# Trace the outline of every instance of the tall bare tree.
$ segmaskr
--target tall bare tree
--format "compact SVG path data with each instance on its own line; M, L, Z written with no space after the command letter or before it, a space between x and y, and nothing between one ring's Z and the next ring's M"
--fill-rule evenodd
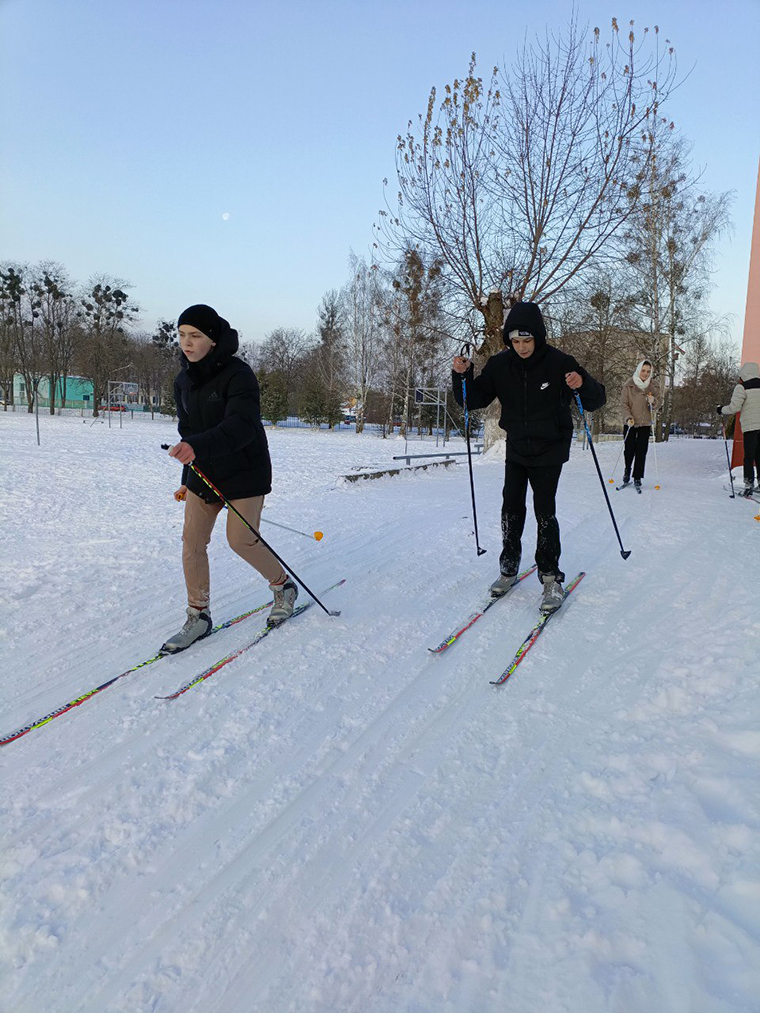
M443 102L432 89L425 114L398 139L396 164L398 185L396 201L380 213L379 243L389 250L411 244L443 259L451 308L480 319L480 360L500 349L506 305L520 297L547 304L590 263L600 258L638 203L650 153L646 141L650 121L657 117L675 82L674 48L661 42L658 28L636 37L632 22L626 35L613 18L608 42L596 28L587 41L574 21L564 32L525 44L509 68L494 68L487 86L477 74L474 54L465 78L446 86ZM486 432L489 443L496 435L493 421Z
M349 259L349 279L341 294L345 309L348 382L349 388L356 402L356 432L362 432L364 428L367 403L377 377L380 360L380 321L378 271L375 265L368 266L365 260L351 253Z

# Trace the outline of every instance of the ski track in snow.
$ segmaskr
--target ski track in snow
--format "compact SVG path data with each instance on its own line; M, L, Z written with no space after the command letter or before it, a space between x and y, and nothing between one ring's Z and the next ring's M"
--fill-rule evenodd
M182 654L139 671L3 750L3 854L0 863L0 1010L4 1013L204 1010L231 1013L433 1012L759 1013L760 957L758 607L742 575L758 556L760 525L726 501L722 443L685 440L658 447L661 490L656 491L651 458L643 496L611 498L630 559L622 562L590 455L574 447L558 497L567 579L583 568L588 575L504 687L491 687L535 619L540 585L531 575L439 658L427 651L477 606L498 565L501 462L477 459L476 486L484 557L476 558L465 467L348 485L336 479L356 466L387 463L404 441L280 429L270 436L276 483L263 516L326 534L319 544L263 524L263 533L315 591L345 576L348 582L325 599L339 619L313 608L174 702L154 700L253 638L263 619L255 616ZM170 423L137 418L112 429L70 418L42 419L42 447L35 447L32 417L0 414L0 505L3 605L2 729L8 732L149 656L182 619L181 510L170 498L179 474L157 446L174 435ZM266 587L224 544L222 516L211 546L213 613L216 623L267 600ZM598 446L606 479L620 444ZM528 566L536 527L528 516L523 564Z

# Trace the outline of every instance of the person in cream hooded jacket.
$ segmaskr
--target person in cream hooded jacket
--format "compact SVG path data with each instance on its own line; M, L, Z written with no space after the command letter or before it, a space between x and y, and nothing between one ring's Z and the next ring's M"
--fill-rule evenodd
M621 397L624 419L624 455L625 467L623 484L630 482L632 467L634 484L639 486L644 475L646 459L654 415L660 405L659 399L652 387L652 363L645 359L638 363L632 377L627 380L622 389Z
M740 381L735 387L729 404L725 406L717 405L717 413L722 416L740 413L744 444L744 471L745 491L747 495L752 491L756 469L758 490L760 490L760 368L756 362L747 362L742 365L739 372Z

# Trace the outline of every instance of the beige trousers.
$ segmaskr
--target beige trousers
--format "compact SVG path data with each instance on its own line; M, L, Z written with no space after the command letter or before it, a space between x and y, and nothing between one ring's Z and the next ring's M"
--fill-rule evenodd
M210 576L207 549L217 517L222 507L221 502L209 503L188 489L185 507L183 538L183 565L189 605L196 608L207 608L210 602ZM280 582L286 575L275 557L240 520L233 511L228 511L226 533L230 547L261 574L270 583ZM230 501L243 517L258 531L264 500L264 496Z

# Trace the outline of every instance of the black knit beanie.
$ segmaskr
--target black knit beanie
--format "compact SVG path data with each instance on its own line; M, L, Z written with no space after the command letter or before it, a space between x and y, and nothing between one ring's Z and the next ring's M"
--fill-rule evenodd
M223 331L229 329L229 324L210 306L203 304L196 304L183 311L178 318L177 326L189 325L198 329L213 341L217 343Z
M527 332L535 338L546 340L546 329L540 308L537 304L525 301L516 303L509 311L503 330L503 340L505 344L509 344L509 335L512 331Z

